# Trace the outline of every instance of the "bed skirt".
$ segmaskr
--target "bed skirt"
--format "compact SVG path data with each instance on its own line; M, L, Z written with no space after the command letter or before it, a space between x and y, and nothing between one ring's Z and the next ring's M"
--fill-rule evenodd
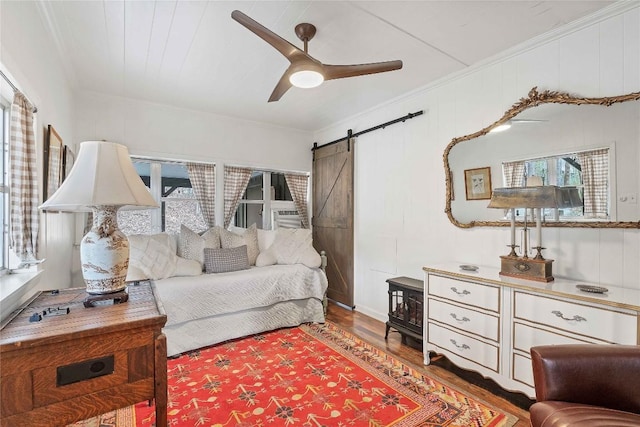
M309 298L300 300L291 300L277 303L267 307L260 307L242 311L212 316L167 326L162 329L167 339L167 355L171 356L237 338L284 327L291 327L310 322L324 323L323 301L316 298Z

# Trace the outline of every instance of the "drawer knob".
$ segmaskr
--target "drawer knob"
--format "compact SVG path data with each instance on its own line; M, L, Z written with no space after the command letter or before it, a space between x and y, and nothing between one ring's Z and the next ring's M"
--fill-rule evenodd
M586 321L587 319L583 317L578 315L574 315L573 318L564 317L563 313L559 311L556 310L551 313L562 319L566 321L575 321L577 322Z
M463 318L458 318L456 314L454 313L450 313L450 316L455 320L459 322L468 322L471 320L465 316L461 317Z
M458 291L456 287L451 287L450 289L455 293L462 296L471 294L470 293L467 289L466 291L466 289L462 291L463 292Z
M471 348L466 344L458 345L455 339L450 339L450 341L453 345L459 349L464 350L468 350Z

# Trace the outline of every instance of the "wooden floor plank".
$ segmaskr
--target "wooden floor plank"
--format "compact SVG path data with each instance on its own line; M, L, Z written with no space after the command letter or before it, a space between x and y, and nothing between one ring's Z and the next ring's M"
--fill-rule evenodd
M514 427L529 427L529 412L506 400L460 378L451 372L438 366L433 365L425 366L423 362L423 355L420 346L402 345L400 335L392 329L386 341L384 337L386 324L356 311L348 310L330 302L326 319L352 333L367 342L395 357L408 365L441 379L462 391L476 397L490 405L516 416L518 420Z

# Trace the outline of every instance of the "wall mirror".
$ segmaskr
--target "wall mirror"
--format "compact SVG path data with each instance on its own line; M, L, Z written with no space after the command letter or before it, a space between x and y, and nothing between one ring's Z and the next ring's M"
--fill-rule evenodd
M508 170L515 164L526 164L525 175L534 175L546 185L577 186L581 194L586 191L581 165L591 161L587 156L597 153L606 165L597 170L607 181L596 190L601 194L600 208L593 212L582 206L559 212L547 212L543 225L549 227L630 228L640 228L640 96L640 92L606 98L584 98L561 92L547 90L539 92L535 86L525 98L521 98L498 120L477 132L453 139L446 148L443 155L446 183L446 203L445 212L452 223L461 228L480 226L509 226L503 210L487 208L488 200L471 200L466 196L465 171L488 168L493 188L523 185L522 172L517 173L518 183L504 181L514 177ZM501 132L491 131L506 124L508 129Z

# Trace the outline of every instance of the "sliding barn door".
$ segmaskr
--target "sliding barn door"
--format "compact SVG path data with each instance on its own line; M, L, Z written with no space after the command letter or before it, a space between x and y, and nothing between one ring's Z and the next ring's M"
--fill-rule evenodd
M313 175L313 237L314 245L318 251L325 250L329 261L326 270L329 283L328 298L354 308L354 286L353 281L354 271L353 192L354 138L323 147L317 148L314 152Z

